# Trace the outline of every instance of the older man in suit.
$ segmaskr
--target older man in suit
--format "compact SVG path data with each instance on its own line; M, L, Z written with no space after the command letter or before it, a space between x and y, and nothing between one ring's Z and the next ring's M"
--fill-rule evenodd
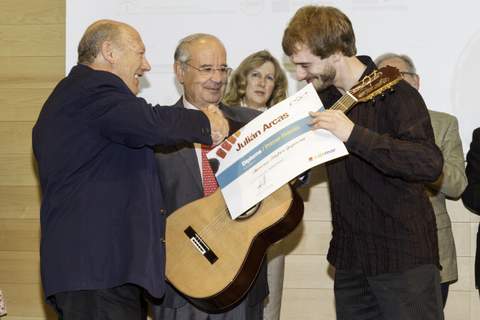
M145 290L152 296L159 298L164 294L164 241L165 214L163 192L158 181L153 148L154 144L171 145L185 141L211 144L213 136L220 134L217 143L227 134L227 122L216 110L217 120L210 123L203 112L167 108L148 104L144 99L136 97L140 89L139 78L151 68L145 56L145 47L139 34L133 27L117 21L101 20L92 24L83 35L78 48L78 63L56 87L44 105L32 133L33 148L37 162L42 192L41 221L41 274L45 297L51 302L62 319L145 319L146 315L144 296ZM223 123L219 128L210 124Z
M456 253L450 218L447 211L446 204L446 198L454 199L458 199L461 195L467 184L467 179L465 174L464 161L461 139L460 139L457 119L453 116L445 113L429 110L432 125L437 146L441 149L444 160L444 164L442 174L435 182L426 185L426 189L433 207L436 218L439 252L440 262L442 269L440 273L443 304L445 306L448 295L449 284L458 280L458 275ZM398 68L404 79L419 91L420 78L411 59L405 55L399 55L391 53L387 53L378 57L375 62L379 68L388 65Z
M241 126L256 116L258 112L250 109L238 107L228 107L219 103L223 95L226 83L231 70L226 64L226 51L220 40L209 34L193 34L181 40L175 52L175 59L174 68L177 80L183 86L184 94L173 107L178 108L197 109L201 110L211 104L217 104L224 115L229 120L232 133ZM204 146L189 143L168 147L161 147L156 149L156 154L160 180L164 192L168 214L186 204L209 194L214 191L207 178L212 175L211 169L206 163ZM268 293L266 274L266 264L264 263L256 280L246 297L236 306L227 312L212 314L199 310L173 289L169 287L162 303L153 307L154 318L158 320L176 320L180 319L197 320L215 319L236 320L249 320L262 319L263 313L263 302Z

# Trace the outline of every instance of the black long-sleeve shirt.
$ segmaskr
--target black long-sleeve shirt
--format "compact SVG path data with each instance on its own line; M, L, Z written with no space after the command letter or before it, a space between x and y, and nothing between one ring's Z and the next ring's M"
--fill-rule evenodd
M433 181L441 174L443 162L441 152L435 144L433 132L426 106L418 91L404 81L399 81L394 90L375 100L356 105L346 114L355 124L353 131L345 144L350 154L346 157L330 162L327 166L332 210L333 232L327 259L337 268L345 270L360 269L368 275L403 271L422 264L432 264L439 265L435 218L433 210L424 188L424 183ZM332 87L319 94L325 106L331 106L341 95L337 88ZM367 67L362 77L372 72L376 67L369 57L358 57Z

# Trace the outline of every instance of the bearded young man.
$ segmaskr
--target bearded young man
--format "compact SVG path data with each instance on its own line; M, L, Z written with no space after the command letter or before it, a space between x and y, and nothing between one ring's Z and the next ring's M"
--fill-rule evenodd
M327 129L344 142L350 154L344 158L327 163L331 199L333 230L327 259L336 269L334 285L337 319L355 320L364 319L406 320L411 319L443 319L442 302L439 283L439 265L435 218L432 207L424 190L424 183L433 182L441 174L443 161L440 150L436 147L427 109L419 93L404 81L400 81L383 99L358 104L346 115L337 109L311 113L313 129ZM356 56L355 35L350 21L346 15L336 8L320 6L307 6L298 10L285 30L282 44L285 53L296 67L296 78L313 84L327 109L361 79L377 68L368 56Z

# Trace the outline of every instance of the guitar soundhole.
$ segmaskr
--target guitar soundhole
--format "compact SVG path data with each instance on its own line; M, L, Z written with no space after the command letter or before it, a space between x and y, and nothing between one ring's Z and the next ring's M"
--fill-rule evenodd
M238 217L237 219L242 220L242 219L246 219L250 217L256 213L259 209L261 205L262 202L259 202L259 203L250 208Z

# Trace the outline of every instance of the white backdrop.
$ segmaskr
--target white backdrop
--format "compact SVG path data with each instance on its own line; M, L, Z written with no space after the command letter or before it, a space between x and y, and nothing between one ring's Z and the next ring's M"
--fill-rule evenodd
M317 1L284 0L107 0L67 0L66 61L67 72L76 63L78 43L86 27L95 20L105 18L120 20L129 23L139 31L147 48L147 56L153 68L142 80L143 89L141 95L152 103L173 104L180 94L176 86L172 67L174 50L179 40L188 34L202 32L214 34L223 41L227 49L229 65L235 68L243 58L255 51L266 49L282 61L286 69L291 69L281 47L281 40L285 26L298 8L306 4L316 3L337 6L350 17L356 33L358 54L368 54L373 58L387 51L408 54L414 61L421 79L421 92L430 109L452 113L458 118L465 153L468 149L473 128L480 126L480 116L474 95L479 89L474 87L480 74L480 24L478 17L480 2L469 0L443 1L427 0L342 0L321 2ZM289 75L289 92L294 93L301 85Z

